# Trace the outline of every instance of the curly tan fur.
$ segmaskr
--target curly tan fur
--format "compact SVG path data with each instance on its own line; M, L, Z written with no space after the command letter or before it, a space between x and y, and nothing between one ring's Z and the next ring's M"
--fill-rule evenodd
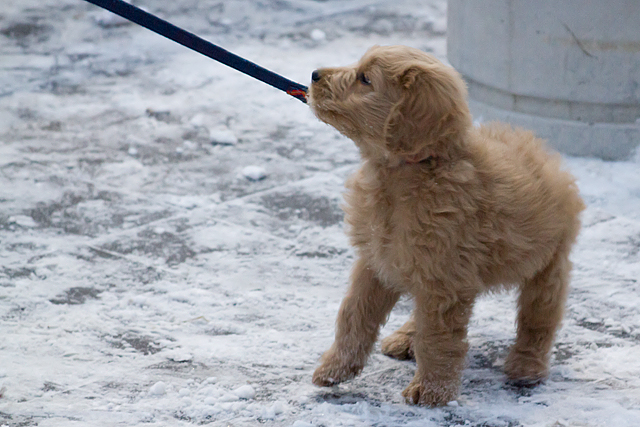
M416 358L416 376L402 394L409 403L440 406L457 397L467 347L467 327L476 296L487 291L515 285L519 290L516 342L504 364L509 379L533 384L547 377L549 352L563 312L571 266L568 256L579 230L579 213L584 207L572 176L561 169L559 156L546 152L543 142L529 132L501 124L473 127L466 99L466 86L456 71L419 50L401 46L372 47L355 66L316 70L308 99L316 116L352 139L361 151L362 166L347 182L345 220L358 255L351 278L351 285L338 313L335 343L324 355L312 381L318 386L329 386L359 375L377 338L379 329L401 294L412 294L416 305L411 320L381 344L384 353L396 358Z

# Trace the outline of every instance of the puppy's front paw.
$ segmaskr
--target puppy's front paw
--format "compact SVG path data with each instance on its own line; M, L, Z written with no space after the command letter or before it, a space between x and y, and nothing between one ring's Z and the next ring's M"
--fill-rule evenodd
M391 335L382 340L381 345L381 350L383 354L392 358L400 360L415 360L415 357L413 349L413 337L406 333L396 331Z
M404 390L402 394L407 403L433 407L446 405L447 403L456 399L458 395L458 385L457 381L450 382L442 381L431 381L419 380L414 377L409 386Z
M518 351L512 348L505 362L505 372L509 380L510 384L520 387L532 387L542 382L548 375L548 364L545 357L537 357L532 354Z
M322 356L322 365L315 370L311 381L316 385L322 387L329 387L352 378L359 374L363 368L363 364L355 363L351 360L345 357L341 357L330 350Z

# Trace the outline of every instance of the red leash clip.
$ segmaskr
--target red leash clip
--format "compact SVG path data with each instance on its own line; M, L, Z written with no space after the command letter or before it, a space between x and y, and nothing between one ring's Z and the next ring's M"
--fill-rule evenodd
M306 103L306 97L307 93L305 90L299 89L287 89L286 93Z

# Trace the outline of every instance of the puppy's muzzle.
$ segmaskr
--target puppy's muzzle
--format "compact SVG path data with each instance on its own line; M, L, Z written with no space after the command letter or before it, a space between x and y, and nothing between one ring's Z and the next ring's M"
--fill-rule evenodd
M331 90L328 86L329 81L326 74L323 70L316 69L312 72L311 77L311 82L309 94L310 96L310 105L314 108L318 108L320 107L326 109L326 101L332 98ZM318 101L322 100L322 106L318 105Z

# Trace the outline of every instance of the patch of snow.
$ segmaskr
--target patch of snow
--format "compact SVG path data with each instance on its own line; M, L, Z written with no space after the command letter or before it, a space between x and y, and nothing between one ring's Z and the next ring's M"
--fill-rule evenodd
M9 222L12 223L12 222L22 227L29 228L38 226L37 225L37 224L33 219L32 217L24 215L17 215L15 216L9 217Z
M233 394L235 394L238 398L245 399L252 399L254 398L256 393L254 388L250 385L243 385L233 390Z
M280 401L276 401L276 402L269 406L262 409L260 416L263 419L268 420L272 420L276 418L280 415L285 412L286 406L285 402Z
M168 359L177 362L187 362L193 360L193 355L189 353L179 349L175 349L177 350L172 350L164 352L164 356Z
M233 145L237 144L238 140L234 133L227 129L211 129L209 133L209 137L212 143L222 145Z
M167 389L166 385L163 381L159 381L154 384L154 385L150 387L149 392L150 395L157 396L161 396L165 394Z
M311 39L318 42L326 40L326 34L325 32L321 30L316 28L311 31L310 35Z
M132 23L130 21L115 14L105 10L101 10L91 14L91 18L100 26L104 28L108 28L125 25L129 25Z
M252 165L243 168L241 174L247 179L253 181L257 181L265 179L267 176L266 171L263 167Z

